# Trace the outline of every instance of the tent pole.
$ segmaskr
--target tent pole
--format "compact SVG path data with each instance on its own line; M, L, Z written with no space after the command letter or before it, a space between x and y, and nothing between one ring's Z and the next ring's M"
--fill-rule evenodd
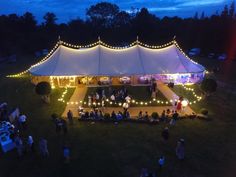
M57 77L57 82L58 88L60 83L59 81L59 77Z

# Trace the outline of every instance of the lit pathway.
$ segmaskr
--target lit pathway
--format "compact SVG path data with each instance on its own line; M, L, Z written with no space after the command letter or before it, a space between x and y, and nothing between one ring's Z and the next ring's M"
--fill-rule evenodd
M78 101L83 100L84 100L84 98L87 92L87 87L85 86L77 86L74 92L69 101L70 102L78 102L78 104L73 104L73 105L71 104L67 105L62 115L62 117L66 117L67 116L67 112L70 110L72 111L74 116L77 116L78 114L78 107L81 106L81 103Z
M179 98L179 96L174 93L169 87L162 82L160 81L156 81L157 87L160 92L166 97L168 101L173 100L178 100ZM174 106L174 101L172 103Z
M174 92L166 85L160 81L156 81L157 85L157 87L168 100L176 100L174 99L178 100L179 98L179 96L174 93L176 92ZM194 112L191 108L190 106L187 106L184 111L186 115L187 114L192 114ZM174 106L174 101L172 103Z

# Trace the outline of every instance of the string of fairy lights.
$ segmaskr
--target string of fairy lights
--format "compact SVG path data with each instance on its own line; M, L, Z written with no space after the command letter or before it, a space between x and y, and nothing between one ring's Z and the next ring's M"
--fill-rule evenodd
M65 102L65 98L64 100L66 93L67 95L68 90L68 86L66 86L65 89L62 94L58 100L60 102L66 103Z
M19 77L29 72L30 70L31 69L39 65L40 65L49 59L49 58L55 51L60 45L60 41L56 43L56 44L50 52L41 60L37 63L32 65L27 69L21 72L16 74L8 75L6 77L14 78Z
M113 106L111 105L123 107L124 102L115 102L108 98L103 101L94 102L90 102L82 100L80 100L76 102L66 102L65 97L65 96L68 92L68 89L69 85L67 85L64 91L58 100L60 102L66 103L68 105L79 105L79 104L84 106L88 105L89 106L101 106L105 104L108 105ZM141 106L149 106L158 105L162 105L162 106L171 104L173 105L174 103L180 101L176 99L173 100L171 99L167 101L165 101L153 98L152 100L148 101L136 101L135 99L131 99L129 103L132 105ZM203 99L202 98L202 97L196 94L196 92L194 88L190 88L185 86L186 85L181 85L183 89L191 93L196 99L194 100L189 101L188 104L191 105L195 104Z
M68 105L78 105L78 104L91 106L93 105L97 106L101 106L105 104L108 105L113 105L122 107L124 103L127 103L125 102L115 102L110 99L105 99L103 103L103 101L93 102L89 103L91 102L81 100L77 102L67 102ZM153 104L152 105L156 103L156 104L161 105L168 105L171 103L168 101L164 101L156 99L155 99L148 101L136 101L135 99L131 99L129 104L134 105L138 105L145 106L149 105ZM64 102L65 102L65 100L61 101ZM173 102L172 99L171 102Z
M177 41L173 40L173 43L180 51L185 57L195 64L199 64L198 65L200 64L198 63L195 61L194 61L186 55L186 54L178 44Z
M127 49L136 45L139 45L147 48L154 49L159 49L167 47L174 44L188 59L195 63L197 63L196 62L190 59L183 51L179 46L175 40L173 40L165 44L157 46L151 45L146 44L139 41L138 39L132 43L126 46L122 47L116 47L109 45L102 41L100 39L96 42L91 44L85 45L75 45L59 40L50 52L41 60L37 63L32 65L27 69L19 73L10 75L7 75L7 77L16 78L14 77L19 77L29 72L30 70L31 69L47 61L50 57L56 50L60 45L66 46L67 47L76 49L85 48L90 48L94 47L98 45L101 45L110 49L117 50L122 50Z
M202 96L196 94L196 92L194 88L192 88L186 87L184 84L180 85L184 88L183 89L192 93L193 97L195 97L195 100L189 101L189 103L190 105L195 104L200 101L202 100Z
M52 76L48 77L50 78L50 84L52 89L56 88L55 87L53 80L53 77Z

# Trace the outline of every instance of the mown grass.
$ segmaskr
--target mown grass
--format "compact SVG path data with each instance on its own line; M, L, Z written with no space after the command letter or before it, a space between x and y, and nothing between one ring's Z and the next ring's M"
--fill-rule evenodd
M42 103L40 97L34 93L34 87L30 82L29 78L23 78L15 79L0 77L0 101L7 101L10 107L19 106L20 110L28 116L28 128L26 132L23 132L23 138L30 134L34 137L37 149L39 137L45 137L48 141L49 151L50 155L48 159L41 159L37 153L34 155L27 154L21 159L17 159L16 151L12 151L5 154L0 153L0 177L53 177L79 176L84 177L128 177L139 176L142 167L146 167L153 171L157 169L157 159L160 155L164 155L166 159L166 163L162 172L158 172L158 176L167 177L234 177L236 173L235 169L236 161L236 130L235 109L236 101L235 96L220 88L214 95L194 105L193 109L197 111L203 107L209 110L212 121L194 120L187 119L178 121L176 126L170 128L170 138L168 142L164 143L161 137L161 131L168 124L152 125L131 123L123 122L116 125L112 123L97 123L93 124L85 122L75 122L74 126L69 126L68 135L55 134L55 128L49 116L54 112L60 114L63 112L65 105L57 100L63 90L59 89L53 90L51 97L51 103L48 105ZM186 142L186 161L180 162L176 159L175 152L176 143L179 138L184 138ZM62 147L65 141L71 145L71 164L64 164L62 157ZM1 70L1 74L9 73L10 65L6 71ZM70 90L66 98L67 100L74 90Z

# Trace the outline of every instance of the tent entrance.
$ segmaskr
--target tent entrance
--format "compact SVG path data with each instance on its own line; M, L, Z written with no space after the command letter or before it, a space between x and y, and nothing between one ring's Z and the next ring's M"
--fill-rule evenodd
M53 78L53 82L55 83L55 81L57 86L58 84L58 87L76 87L76 77L72 76L68 76L63 77L59 77Z

